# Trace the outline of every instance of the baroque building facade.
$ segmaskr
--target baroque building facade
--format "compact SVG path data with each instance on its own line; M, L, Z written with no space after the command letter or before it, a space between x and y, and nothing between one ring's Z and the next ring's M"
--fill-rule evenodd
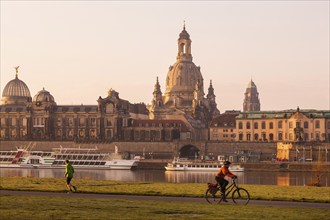
M295 110L277 111L269 111L247 112L240 113L236 118L236 127L237 141L254 141L289 142L310 142L314 141L318 142L323 141L330 142L330 111L312 110L300 110L299 107Z
M1 126L0 135L0 140L47 140L70 141L106 141L121 140L123 137L123 129L128 126L131 119L144 119L148 118L148 112L144 103L133 104L120 98L118 92L111 90L108 91L108 96L104 98L100 97L97 101L99 105L57 105L53 96L47 90L43 89L36 94L32 99L29 89L25 83L18 78L18 68L16 68L16 75L15 79L8 82L3 91L2 96L2 104L0 107L0 122Z
M178 51L175 63L169 67L164 95L157 77L154 87L152 100L149 107L142 103L134 104L120 98L119 93L114 90L109 90L106 97L99 97L96 105L58 105L51 93L44 89L40 91L32 98L28 86L18 78L18 67L16 67L16 77L7 83L3 91L0 109L0 140L48 140L86 142L137 141L201 141L250 142L278 142L323 141L330 142L330 111L308 110L260 111L260 100L256 85L252 80L248 84L244 96L243 112L237 111L227 111L221 115L217 107L213 85L211 80L206 97L204 91L204 81L200 68L193 63L190 36L184 27L179 35L178 44Z
M154 88L152 103L149 109L150 115L150 119L159 120L179 120L184 122L191 132L190 140L208 140L209 124L213 118L217 117L220 113L217 107L212 81L210 83L206 97L204 91L204 81L200 67L195 65L193 61L190 36L184 26L182 31L179 35L178 44L178 51L175 63L169 67L168 73L166 79L166 88L163 96L157 76L157 79Z
M330 142L330 111L314 110L300 110L298 107L297 110L271 111L266 111L244 112L234 111L226 112L213 120L210 126L210 140L214 141L231 142L229 141L242 142L283 142L287 143L318 142Z

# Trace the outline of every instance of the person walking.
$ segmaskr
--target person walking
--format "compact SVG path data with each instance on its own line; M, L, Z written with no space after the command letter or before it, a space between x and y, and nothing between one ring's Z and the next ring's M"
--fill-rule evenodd
M215 179L221 188L221 190L223 197L223 201L225 202L229 202L226 199L226 193L225 195L226 187L228 185L228 181L224 178L227 176L232 178L236 178L238 177L229 171L229 167L231 163L229 161L225 161L223 165L218 172L215 177Z
M70 190L72 192L74 191L75 192L77 191L77 187L72 184L71 183L72 177L73 179L74 169L72 165L69 161L70 160L66 160L65 162L66 166L66 170L64 176L65 174L68 191L69 194ZM73 187L73 191L72 189Z

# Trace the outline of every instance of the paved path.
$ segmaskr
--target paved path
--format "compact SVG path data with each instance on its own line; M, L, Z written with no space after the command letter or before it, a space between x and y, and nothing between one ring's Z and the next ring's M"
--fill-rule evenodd
M27 191L20 191L0 190L0 194L3 195L27 196L58 196L62 197L67 196L78 198L100 198L105 199L103 198L119 199L142 200L154 200L161 201L190 202L203 203L207 203L205 198L176 197L154 196L147 196L125 195L99 194L85 193L70 193L70 194L58 192L49 192ZM318 208L326 208L330 209L330 203L322 203L300 202L276 201L254 200L250 200L249 205L271 206L292 207ZM232 203L229 199L230 203Z

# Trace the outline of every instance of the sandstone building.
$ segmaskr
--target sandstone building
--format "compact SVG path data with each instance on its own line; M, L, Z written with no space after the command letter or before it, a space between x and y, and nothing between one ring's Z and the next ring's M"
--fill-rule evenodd
M178 48L177 61L169 70L166 81L166 90L163 97L157 77L152 102L149 108L143 103L133 104L126 100L119 98L119 93L111 89L105 98L99 97L96 105L58 105L51 93L44 89L38 92L32 99L28 86L18 78L18 66L16 70L16 77L5 86L2 97L2 104L0 108L0 117L1 123L0 140L57 140L82 142L113 141L161 141L184 140L208 140L209 121L220 114L215 101L214 89L211 82L206 97L204 97L204 83L200 68L192 62L191 43L189 35L184 26L178 40Z
M330 111L308 110L260 111L259 95L255 83L251 80L246 89L243 107L243 112L237 111L227 111L221 115L217 107L212 81L210 82L206 96L204 92L204 81L200 68L193 63L192 52L192 42L185 26L179 35L176 62L169 68L163 93L157 76L154 87L151 104L147 106L143 103L133 104L126 100L121 99L118 92L110 89L106 97L99 97L95 105L58 105L49 91L42 89L32 98L28 86L18 78L18 66L15 78L6 84L2 94L2 103L0 107L0 140L38 140L88 142L99 142L106 143L115 141L154 142L174 141L199 142L207 149L206 141L224 142L330 142ZM195 150L190 156L195 156ZM188 148L193 147L188 144Z

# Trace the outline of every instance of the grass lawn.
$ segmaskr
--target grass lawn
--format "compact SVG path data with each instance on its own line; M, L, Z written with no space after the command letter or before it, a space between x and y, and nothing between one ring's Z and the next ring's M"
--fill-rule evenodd
M330 215L330 209L263 206L257 206L253 205L241 206L230 204L189 203L189 202L116 199L112 198L108 199L100 198L95 199L87 198L77 198L68 196L62 197L8 196L0 195L0 219L33 219L35 220L44 219L145 219L247 219L327 219ZM97 193L120 194L174 196L203 197L206 190L206 184L183 183L126 182L114 181L76 180L74 182L78 187L79 191L83 193ZM330 202L330 187L314 187L296 186L292 187L280 186L248 185L240 185L249 191L252 199L323 202ZM46 178L18 177L6 177L0 179L0 188L10 190L28 190L62 192L66 190L65 179Z

